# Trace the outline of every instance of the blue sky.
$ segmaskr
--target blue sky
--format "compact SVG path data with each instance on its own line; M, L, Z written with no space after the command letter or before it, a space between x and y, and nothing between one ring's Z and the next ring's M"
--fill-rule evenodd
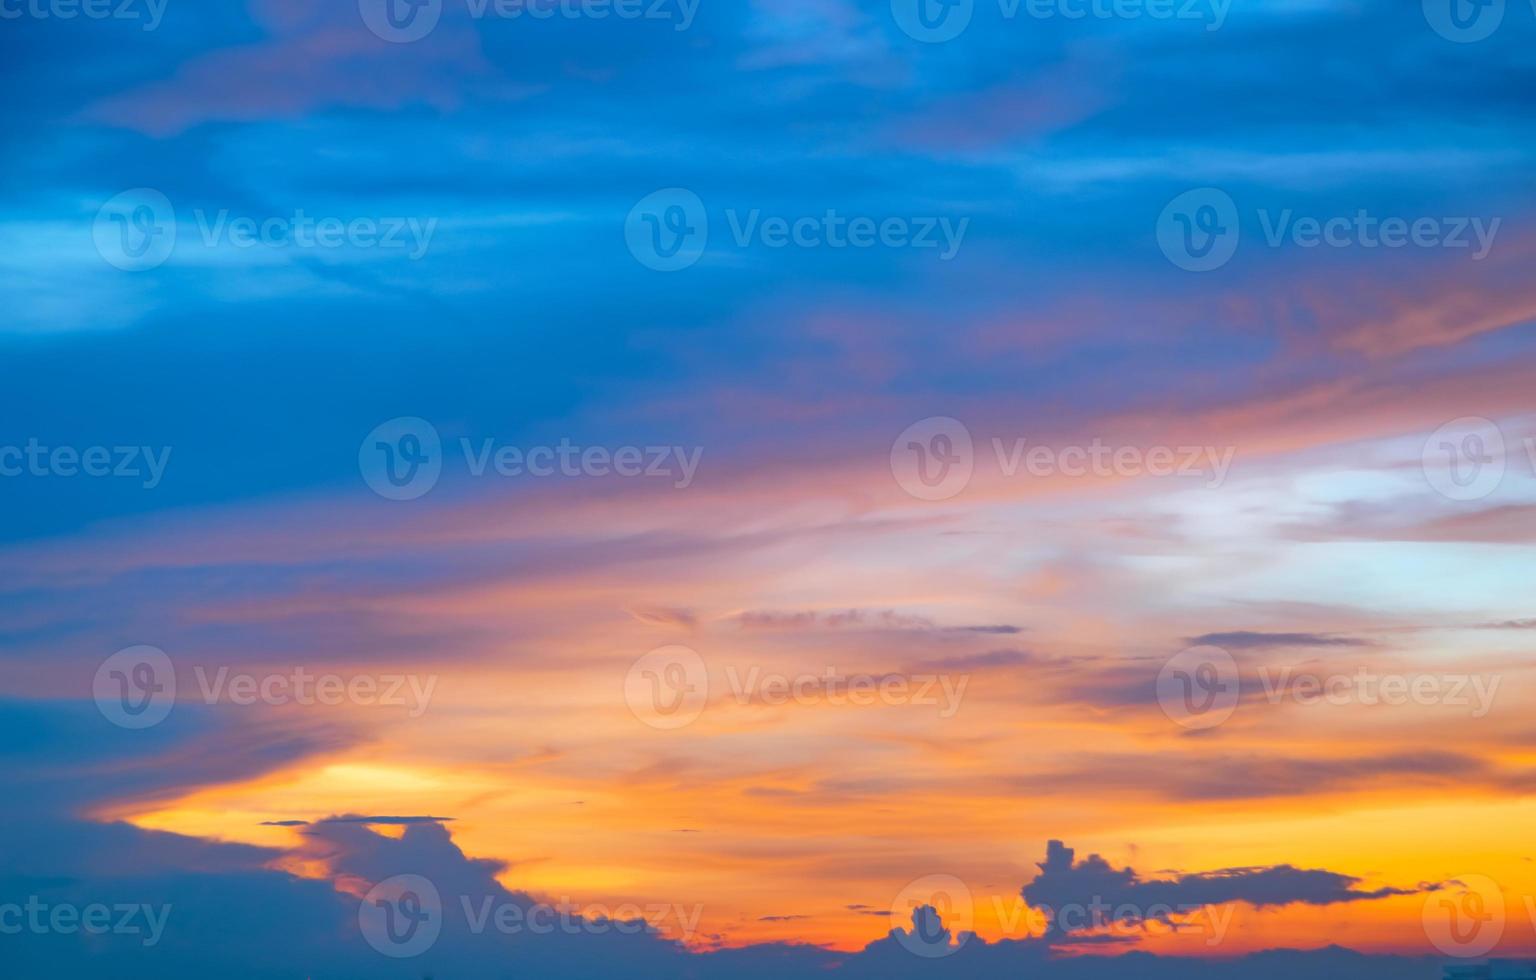
M1513 914L1535 890L1526 853L1462 846L1449 828L1518 826L1529 813L1529 549L1536 527L1536 404L1532 404L1536 2L1236 0L1229 6L975 0L953 39L926 37L908 0L654 0L621 8L571 0L545 16L452 0L427 5L436 27L415 41L379 36L374 0L314 6L301 0L125 0L113 16L71 16L65 0L0 0L0 283L5 384L0 394L0 654L8 795L27 800L0 855L4 893L82 903L116 890L207 912L158 958L31 933L14 940L28 969L190 975L227 937L219 922L283 908L219 967L231 975L417 975L424 964L377 958L355 931L356 886L400 873L471 877L477 893L705 903L708 934L540 953L577 976L640 955L662 976L831 966L850 976L964 969L963 956L888 961L887 922L855 913L930 873L956 874L980 895L1024 896L1051 839L1186 887L1234 867L1334 874L1377 898L1232 899L1251 914L1221 957L1296 946L1308 970L1431 976L1440 952L1418 923L1420 907L1473 871L1503 882ZM1157 713L1156 666L1194 637L1269 636L1234 652L1245 683L1272 668L1474 673L1503 682L1487 718L1250 706L1210 736L1188 738ZM741 703L669 737L635 724L618 695L647 648L696 646L717 685L726 666L886 675L965 664L971 700L951 719ZM424 723L323 706L193 704L192 667L270 673L299 665L350 677L429 673L443 682ZM144 644L169 651L181 688L164 726L120 731L93 704L92 681L113 651ZM494 451L566 445L656 462L660 473L497 474ZM378 426L435 437L441 479L405 500L381 492ZM1135 463L1085 479L1010 471L1002 449L1124 446ZM936 455L955 428L970 439L962 488L937 500L903 478L904 432ZM984 918L976 927L999 972L1047 958L1063 977L1095 973ZM1347 861L1347 821L1382 813L1438 848L1415 858L1395 839ZM1091 952L1137 947L1137 970L1181 975L1210 951L1124 937ZM1192 481L1146 474L1152 446L1230 455ZM696 236L682 268L658 272L646 236L680 217ZM327 816L441 814L398 837ZM489 955L473 943L440 948L445 977ZM1502 474L1464 494L1457 452ZM1276 975L1297 965L1281 958L1208 968ZM1205 272L1183 227L1218 244ZM132 254L144 228L169 251ZM80 473L93 448L114 473ZM1504 950L1536 951L1525 926ZM289 950L269 938L313 925Z

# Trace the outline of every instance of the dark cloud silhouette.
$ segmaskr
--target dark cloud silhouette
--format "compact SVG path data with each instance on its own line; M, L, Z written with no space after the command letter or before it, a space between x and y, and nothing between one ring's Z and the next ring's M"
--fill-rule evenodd
M1365 901L1432 890L1439 885L1422 885L1409 889L1385 887L1363 891L1358 878L1326 870L1297 868L1290 865L1223 869L1156 879L1144 879L1131 867L1116 869L1097 854L1076 862L1074 850L1053 839L1037 877L1022 889L1021 894L1032 907L1050 912L1051 936L1059 938L1074 932L1149 921L1173 922L1207 906L1239 902L1258 908L1296 904L1321 905Z

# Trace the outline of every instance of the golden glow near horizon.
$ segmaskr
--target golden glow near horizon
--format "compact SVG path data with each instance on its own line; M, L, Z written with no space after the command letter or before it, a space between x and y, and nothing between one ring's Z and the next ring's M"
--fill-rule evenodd
M1028 937L1034 920L1020 897L1053 839L1149 878L1283 865L1344 875L1371 899L1229 906L1180 918L1176 930L1154 920L1128 938L1135 947L1213 956L1277 946L1428 952L1423 908L1470 875L1491 876L1508 894L1510 949L1532 946L1522 896L1536 894L1530 842L1530 665L1520 631L1487 628L1521 611L1530 557L1466 542L1289 541L1287 528L1316 517L1294 488L1313 500L1397 494L1400 476L1304 467L1289 476L1262 471L1214 496L1179 487L1150 497L1133 485L1023 497L985 487L965 511L750 509L709 497L687 514L653 513L658 528L680 520L699 541L732 540L730 549L648 555L605 566L371 602L366 608L472 637L461 654L421 658L412 669L431 670L433 699L420 714L373 704L338 713L360 735L247 780L208 785L170 801L122 805L110 813L146 827L278 848L301 874L324 873L294 822L344 815L449 816L453 841L467 856L504 862L503 885L564 902L666 902L700 909L695 945L787 939L854 949L885 934L910 882L937 874L964 882L972 928L987 939ZM1208 731L1182 728L1158 703L1159 667L1181 646L1208 633L1232 645L1244 685L1230 718ZM637 711L635 694L675 683L700 694L676 728L670 719L683 702ZM646 667L646 651L680 647L696 652L697 674L669 661ZM519 535L540 522L519 512L497 534ZM574 500L594 529L606 512ZM314 716L292 711L280 717L302 728ZM1475 575L1454 560L1477 550Z

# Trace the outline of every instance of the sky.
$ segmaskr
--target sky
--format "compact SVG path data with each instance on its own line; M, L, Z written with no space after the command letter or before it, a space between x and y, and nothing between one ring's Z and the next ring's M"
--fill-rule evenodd
M772 977L815 969L839 976L1439 977L1443 965L1536 956L1536 286L1536 0L1147 0L0 0L0 361L0 951L19 977Z

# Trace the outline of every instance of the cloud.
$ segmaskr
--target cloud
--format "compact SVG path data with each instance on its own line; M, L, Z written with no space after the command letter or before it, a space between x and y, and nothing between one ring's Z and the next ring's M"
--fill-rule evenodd
M888 630L951 633L969 633L1012 635L1023 631L1022 627L1006 624L940 626L928 617L901 613L894 610L870 610L853 608L839 611L782 611L766 610L742 612L731 618L742 630L777 630L792 631L833 630Z
M1265 649L1279 647L1349 647L1366 645L1363 640L1326 634L1299 632L1277 632L1232 631L1205 634L1187 638L1187 642L1193 645L1211 645L1233 649Z
M1039 657L1029 652L1006 649L1000 649L968 655L927 660L913 665L910 671L933 671L981 669L995 667L1016 666L1041 662Z
M673 608L649 607L651 608L632 608L627 611L639 622L649 625L691 629L697 625L697 617L690 610Z
M1039 875L1020 892L1032 907L1051 912L1052 934L1060 937L1077 930L1091 931L1119 924L1134 924L1153 920L1171 922L1206 906L1238 902L1259 908L1300 904L1320 906L1415 894L1439 887L1431 884L1407 889L1390 887L1359 889L1361 879L1327 870L1301 869L1289 865L1224 869L1159 879L1143 879L1133 868L1116 869L1097 854L1074 862L1074 851L1059 841L1051 840Z

